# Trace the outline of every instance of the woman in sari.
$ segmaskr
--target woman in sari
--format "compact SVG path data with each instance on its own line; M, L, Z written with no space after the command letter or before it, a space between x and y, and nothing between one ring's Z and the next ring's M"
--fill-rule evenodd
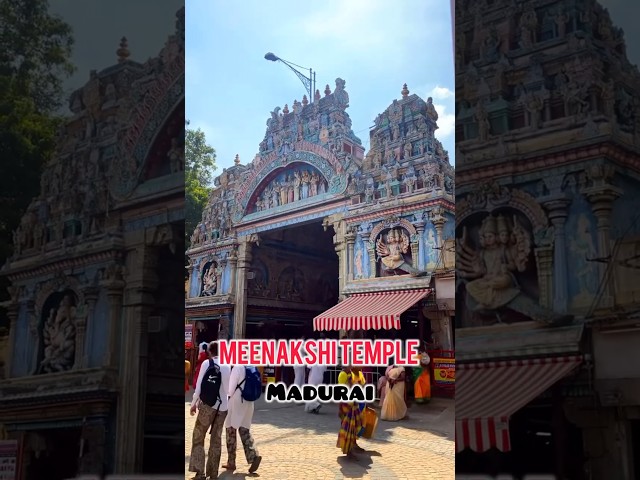
M429 368L430 358L426 351L422 351L420 354L420 363L422 371L415 381L414 388L414 395L416 403L426 403L430 401L431 395L431 386Z
M390 366L385 373L386 381L383 386L383 391L381 395L381 419L389 421L398 421L405 417L407 412L407 407L405 399L406 386L405 377L406 379L405 369L400 366Z
M364 404L361 405L356 402L343 402L339 404L339 417L341 422L337 445L348 458L354 458L354 451L364 450L357 445L356 440L362 433L364 429L363 420L363 414ZM350 387L356 384L364 385L365 381L363 374L358 367L350 367L346 366L338 377L338 383L346 385Z

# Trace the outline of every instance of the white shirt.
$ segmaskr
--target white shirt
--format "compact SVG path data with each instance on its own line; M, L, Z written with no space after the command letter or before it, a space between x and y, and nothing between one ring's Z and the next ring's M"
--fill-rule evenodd
M242 400L240 389L245 385L243 383L238 389L237 387L245 378L245 366L237 365L232 368L229 383L229 412L227 416L225 426L237 429L241 427L250 429L254 410L254 402ZM246 367L254 371L256 367Z
M228 411L228 398L227 393L229 390L229 386L231 369L229 365L220 365L218 357L214 357L213 362L220 366L221 379L220 394L221 399L212 407L217 410L219 405L219 411ZM197 405L200 399L201 385L206 372L210 366L209 364L212 360L205 360L201 365L191 405Z
M308 384L313 385L321 385L323 382L324 374L328 367L321 365L314 365L309 367L309 371Z

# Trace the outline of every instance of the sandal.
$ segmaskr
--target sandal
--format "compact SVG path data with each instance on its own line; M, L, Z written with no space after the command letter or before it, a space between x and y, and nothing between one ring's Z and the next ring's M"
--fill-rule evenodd
M236 470L236 466L233 464L227 464L229 463L222 465L222 468L227 470L234 471Z
M256 456L254 460L251 464L249 469L249 473L254 473L257 471L262 459L262 457L260 456Z

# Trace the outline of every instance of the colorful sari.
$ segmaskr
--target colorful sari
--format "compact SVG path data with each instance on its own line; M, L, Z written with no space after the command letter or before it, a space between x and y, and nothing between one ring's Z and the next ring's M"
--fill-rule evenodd
M356 444L356 440L364 432L363 417L363 411L365 404L362 404L362 409L360 404L356 402L341 402L339 405L339 417L341 422L337 445L344 454L349 454ZM338 383L352 385L357 383L364 384L365 382L364 377L360 371L358 378L354 374L343 371L338 378Z
M420 360L422 371L415 381L414 388L414 395L416 403L426 403L430 401L431 397L431 381L429 370L430 359L427 353L420 354Z

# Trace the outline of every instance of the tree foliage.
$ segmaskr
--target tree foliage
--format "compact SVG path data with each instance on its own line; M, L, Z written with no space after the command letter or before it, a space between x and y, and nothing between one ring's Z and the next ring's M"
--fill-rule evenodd
M30 202L39 193L41 168L53 153L56 133L60 120L54 113L63 101L63 81L75 70L70 60L73 41L71 27L59 18L49 14L47 0L0 0L0 266L12 253L12 235ZM0 278L0 301L7 299L6 278ZM0 311L0 324L6 323L6 318Z
M216 156L215 149L207 144L205 133L200 129L188 129L189 122L187 121L185 141L185 181L186 201L185 224L186 244L189 249L191 235L201 219L203 210L207 202L213 179L213 173L216 168Z

